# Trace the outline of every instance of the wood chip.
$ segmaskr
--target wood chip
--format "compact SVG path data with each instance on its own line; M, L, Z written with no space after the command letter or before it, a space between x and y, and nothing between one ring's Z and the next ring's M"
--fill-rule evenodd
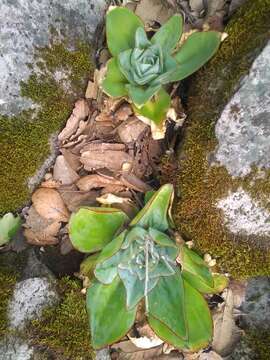
M39 188L33 193L32 198L33 205L35 209L39 214L41 216L49 220L53 220L61 222L68 222L69 217L69 213L59 193L55 189L45 188Z
M127 187L131 189L133 189L140 192L146 192L152 190L152 188L147 184L141 180L133 174L123 173L121 177L120 178L121 182Z
M96 199L99 195L100 194L98 191L94 191L84 192L76 190L76 188L73 184L73 186L64 186L59 189L59 191L64 202L68 209L72 212L76 211L79 207L84 206L94 206L96 203Z
M125 122L124 122L117 127L117 132L121 142L126 143L130 143L136 141L139 137L145 130L148 126L137 118L136 117L132 117L132 118Z
M72 113L67 122L65 127L58 136L59 141L63 141L69 138L77 129L79 125L80 120L84 120L89 114L89 108L87 103L85 100L81 99L76 102Z
M77 181L79 178L78 174L74 171L67 161L63 155L59 155L56 159L53 171L53 176L54 180L58 181L62 184L65 185L69 185Z
M95 169L105 168L104 167L116 172L121 170L124 163L132 163L132 157L124 151L109 150L100 150L103 147L99 147L99 150L98 150L84 151L80 159L81 162L84 166L85 170L91 171ZM116 145L118 144L113 144Z
M133 113L133 112L130 105L124 104L115 112L115 116L117 120L122 121L126 121Z
M59 181L52 179L48 179L50 180L47 180L43 182L42 182L40 186L44 188L49 188L56 189L60 187L61 183Z
M61 227L61 222L46 219L39 215L39 214L32 205L27 214L26 218L26 222L24 225L25 229L24 230L24 235L26 239L29 244L42 246L45 245L53 245L58 243L58 239L57 236L59 231Z
M72 169L76 172L80 169L81 165L80 161L80 157L72 152L72 151L65 148L61 148L61 152L63 155L66 161Z
M93 175L88 175L81 178L76 182L77 187L82 191L89 191L95 188L100 188L105 187L109 185L122 185L122 183L118 180L111 178L107 178L103 176L96 174L91 174Z

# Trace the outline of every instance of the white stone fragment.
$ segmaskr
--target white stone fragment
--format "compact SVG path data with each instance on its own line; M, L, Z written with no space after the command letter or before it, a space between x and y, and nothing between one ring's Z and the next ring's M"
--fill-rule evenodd
M51 282L46 278L29 278L16 284L13 295L8 307L8 316L9 324L10 328L22 329L28 320L31 320L40 317L44 308L51 305L55 304L58 300L58 295L52 287Z
M235 234L251 235L255 235L262 236L270 235L270 212L266 209L261 206L254 200L250 197L251 196L240 187L236 192L230 192L228 196L218 201L216 205L217 208L222 210L224 214L224 220L225 224L230 231Z
M270 159L269 155L270 151L270 63L270 41L254 62L251 68L249 75L244 78L240 87L225 108L217 122L215 131L218 142L216 153L216 160L227 169L232 176L245 176L251 172L252 166L259 168L270 168Z

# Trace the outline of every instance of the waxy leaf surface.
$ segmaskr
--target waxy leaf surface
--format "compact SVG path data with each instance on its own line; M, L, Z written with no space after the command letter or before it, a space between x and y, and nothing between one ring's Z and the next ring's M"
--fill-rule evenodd
M116 277L114 281L110 285L106 285L96 282L87 290L87 310L89 315L92 340L91 339L92 346L96 349L98 349L118 341L125 335L134 323L137 309L136 307L131 310L126 310L126 298L124 286L120 278Z
M106 34L108 47L110 51L113 56L117 56L122 51L134 48L135 44L135 34L138 27L143 27L144 25L140 18L136 16L133 12L123 7L116 7L107 13L106 18Z
M128 219L125 213L120 210L111 208L92 208L82 208L76 213L72 214L69 224L69 232L71 241L74 248L82 252L89 253L98 251L111 241L116 233Z

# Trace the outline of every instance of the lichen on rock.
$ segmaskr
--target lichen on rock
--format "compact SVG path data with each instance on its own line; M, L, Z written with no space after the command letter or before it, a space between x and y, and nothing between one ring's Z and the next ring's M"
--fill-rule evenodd
M233 95L241 86L253 62L258 56L268 41L270 32L269 26L270 6L270 0L247 1L235 15L229 23L225 30L229 35L214 58L191 79L188 104L188 118L183 142L179 151L179 163L178 180L180 197L174 208L174 216L178 228L187 239L193 239L198 249L203 253L207 252L218 259L218 263L221 268L236 277L243 277L270 274L270 256L269 235L266 231L259 234L253 231L248 234L246 227L233 232L228 223L228 219L221 208L221 201L232 194L243 191L252 203L263 209L264 214L268 215L270 193L267 184L268 172L267 168L263 177L259 176L262 170L259 162L251 162L249 172L245 172L243 177L234 177L224 165L217 160L216 152L219 144L216 125L221 113ZM237 113L240 109L236 106L230 110ZM239 211L246 211L240 206ZM266 217L266 224L270 220ZM231 134L225 132L227 137ZM234 114L232 112L231 123Z
M22 206L27 200L29 196L29 189L27 183L51 152L49 140L50 136L61 128L72 109L72 104L76 96L82 95L86 79L93 69L90 46L79 42L74 50L69 50L65 42L59 43L57 42L48 47L37 50L36 56L39 61L37 65L38 70L33 70L32 74L26 82L21 84L22 96L32 100L36 105L35 110L25 110L13 117L4 116L0 115L0 136L1 152L0 185L1 189L0 200L0 214L9 211L13 211Z

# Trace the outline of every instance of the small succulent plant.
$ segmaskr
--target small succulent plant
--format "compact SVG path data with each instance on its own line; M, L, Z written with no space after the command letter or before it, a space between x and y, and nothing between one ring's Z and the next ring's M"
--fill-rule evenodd
M1 218L0 219L0 246L7 244L11 239L17 232L19 229L21 225L21 220L19 216L15 217L12 213L7 213Z
M170 209L173 197L173 186L167 183L155 193L147 197L146 205L128 224L126 215L119 210L106 208L104 214L101 209L83 208L76 213L72 215L69 226L71 241L78 250L94 254L86 258L82 264L81 268L85 274L92 274L91 284L87 291L87 303L93 347L97 349L116 342L126 334L134 323L139 304L144 304L145 314L149 324L157 336L179 349L197 350L204 347L212 340L212 320L208 306L202 294L220 292L227 284L227 279L223 275L212 274L209 268L202 258L183 243L176 242L171 231L173 224L170 214ZM97 253L97 248L102 250ZM103 221L107 221L106 227ZM93 228L93 218L95 224Z
M108 48L113 57L108 61L106 75L102 85L103 91L111 97L129 97L134 106L134 110L140 118L151 125L154 130L153 135L157 138L164 136L164 122L171 100L165 89L167 84L182 80L196 71L209 60L218 49L221 39L221 34L214 31L192 33L178 50L178 47L183 28L183 20L181 15L177 14L173 16L149 39L145 31L143 21L131 11L122 7L115 7L106 14L106 32Z

